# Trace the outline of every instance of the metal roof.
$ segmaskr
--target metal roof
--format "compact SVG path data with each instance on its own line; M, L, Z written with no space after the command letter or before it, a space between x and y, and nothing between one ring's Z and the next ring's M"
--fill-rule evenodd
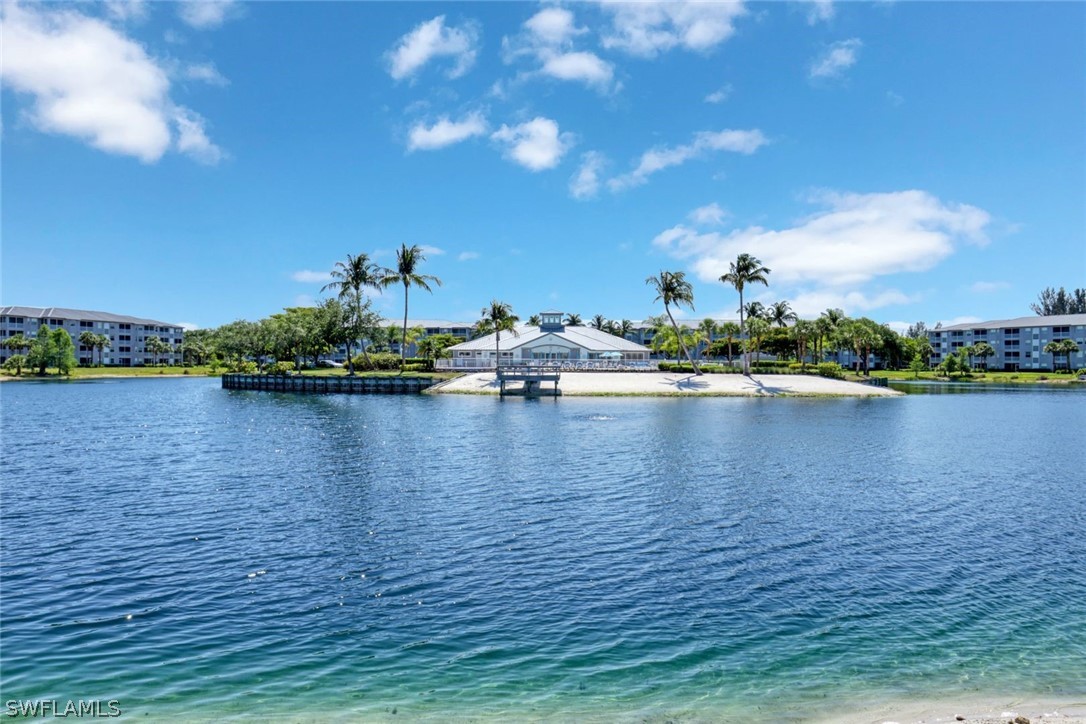
M408 318L407 325L409 329L413 327L434 328L472 328L475 324L471 322L463 322L435 319L414 319ZM403 323L403 318L395 319L385 318L382 321L385 326L401 326Z
M618 351L639 352L650 352L647 347L614 335L589 327L565 327L564 331L543 331L538 326L518 326L516 336L509 332L503 332L498 343L500 351L509 351L548 336L553 336L592 352ZM447 348L453 351L495 350L495 334L490 334Z
M1068 315L1056 315L1044 316L1036 315L1003 320L979 321L946 326L930 330L932 332L955 331L978 329L993 329L1031 327L1066 326L1086 325L1086 314L1072 314Z
M5 306L0 308L0 316L14 316L41 319L58 319L78 321L92 321L173 327L180 328L178 324L149 319L98 311L82 310L55 307L45 308L18 306Z

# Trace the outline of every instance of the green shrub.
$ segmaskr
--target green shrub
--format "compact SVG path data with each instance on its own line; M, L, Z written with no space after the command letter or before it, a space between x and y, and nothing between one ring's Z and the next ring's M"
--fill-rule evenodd
M258 366L256 362L245 360L241 360L231 364L229 368L230 371L236 373L253 374L258 371Z
M352 361L354 368L361 371L377 371L398 370L400 365L400 357L392 353L382 352L380 353L369 353L369 362L368 365L365 356L360 354L354 357Z
M1046 375L1040 375L1036 378L1040 381L1044 381L1049 379L1050 378Z
M404 366L404 372L421 372L428 371L428 365L425 363L409 363Z
M288 361L279 361L267 366L265 373L271 375L283 376L291 374L295 368L295 363Z
M666 361L659 361L658 364L658 370L663 371L672 371L675 364L674 362Z
M824 377L838 379L843 378L843 370L840 364L833 362L825 362L817 364L817 374Z

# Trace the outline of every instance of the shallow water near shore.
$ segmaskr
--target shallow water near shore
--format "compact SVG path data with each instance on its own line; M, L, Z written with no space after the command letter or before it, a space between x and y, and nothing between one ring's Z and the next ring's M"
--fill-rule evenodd
M457 396L306 396L221 390L217 379L101 380L77 385L4 385L0 397L3 533L0 537L1 699L117 699L126 715L312 719L508 718L800 721L882 700L1086 697L1086 504L1082 437L1086 396L1080 389L966 395L911 395L894 399L499 399Z

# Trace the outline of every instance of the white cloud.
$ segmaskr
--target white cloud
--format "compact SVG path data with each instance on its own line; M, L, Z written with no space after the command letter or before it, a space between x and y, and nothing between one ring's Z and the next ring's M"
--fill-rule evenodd
M600 183L599 176L606 162L605 156L597 151L590 151L582 155L582 164L576 173L570 180L569 187L570 195L575 199L582 200L592 198L597 195Z
M814 25L820 22L827 22L833 18L836 12L833 0L807 0L807 20L810 25Z
M944 327L962 324L974 323L984 321L980 317L968 315L964 315L945 320L939 320L938 324Z
M602 93L611 91L614 75L614 66L592 52L573 50L572 42L575 37L589 32L584 28L578 28L575 24L573 13L566 8L548 7L539 11L523 24L523 30L519 35L503 38L502 45L506 63L512 63L521 58L530 58L539 65L535 71L522 74L521 79L537 76L545 76L564 81L580 82Z
M331 274L326 271L301 270L291 273L291 277L294 281L306 283L326 283L332 280Z
M650 150L643 153L636 168L627 174L613 178L608 183L612 191L618 191L646 183L651 175L667 168L680 165L691 159L697 158L710 151L729 151L750 155L769 141L760 130L728 130L716 132L698 132L691 143L674 147L662 147Z
M477 136L485 135L487 131L487 122L481 113L473 112L458 121L452 121L446 116L442 116L436 123L428 127L423 123L419 123L412 127L409 133L408 151L439 149L468 139Z
M204 162L215 163L223 154L206 136L203 119L195 112L176 104L169 98L170 82L167 69L149 57L142 46L104 22L67 8L49 9L11 4L4 6L2 29L4 48L3 84L16 91L33 96L33 104L26 114L32 125L41 131L76 137L103 151L134 156L147 164L158 160L171 146Z
M613 66L590 52L571 52L547 57L542 66L541 72L546 75L560 80L584 82L588 86L606 91L611 85L613 78Z
M194 323L190 322L178 322L177 325L187 332L196 330L201 328L200 326Z
M717 203L713 202L705 206L700 207L691 211L688 217L693 223L700 225L721 225L727 216L727 212L723 209Z
M421 23L410 32L400 38L395 48L387 53L390 75L397 80L411 77L433 58L446 57L454 59L454 66L447 72L448 78L458 78L470 70L476 58L479 32L475 22L468 22L459 27L445 26L445 15L439 15L431 20Z
M705 103L718 104L723 102L729 98L733 90L732 84L728 84L706 95L704 99Z
M886 91L886 98L888 103L895 107L899 107L904 104L905 100L903 96L893 91Z
M148 8L146 0L106 0L105 5L107 14L112 18L121 22L134 21L141 21L147 18L148 14Z
M541 42L550 45L559 45L570 42L575 36L586 33L588 29L576 27L573 14L569 9L558 7L548 7L541 10L524 23L524 27Z
M225 21L228 15L233 12L235 3L231 0L188 0L178 3L178 16L189 26L198 29L212 29L220 27Z
M457 260L461 262L471 260L478 259L480 255L478 252L470 251L464 251L457 255Z
M863 44L857 37L847 40L838 42L833 44L820 56L810 63L809 74L810 79L823 78L836 78L841 76L843 72L852 66L857 62L859 52Z
M991 219L987 212L969 205L943 202L924 190L864 194L827 192L814 199L828 208L810 216L791 228L776 230L753 226L727 233L709 232L702 234L682 224L660 233L652 244L678 258L688 260L699 278L708 282L720 278L739 253L751 253L772 270L772 281L793 284L815 283L827 287L851 287L880 276L928 270L947 258L960 243L986 244L985 228Z
M553 120L543 117L537 117L532 120L515 126L502 125L500 129L491 135L492 139L504 145L505 149L503 155L508 159L534 172L545 170L557 166L562 157L573 145L573 136L568 133L560 133L558 124Z
M612 16L612 28L602 38L602 47L619 49L634 55L651 57L676 47L704 53L734 35L734 20L747 13L742 0L729 1L699 2L695 0L646 0L638 2L602 2L602 8Z
M852 291L844 292L836 290L822 289L792 294L789 299L790 305L797 315L803 318L815 317L825 310L834 308L843 310L850 315L865 313L882 307L915 303L921 299L920 295L909 295L895 289L885 290L869 294L861 291Z
M229 80L224 77L217 69L212 62L198 64L189 64L184 70L183 74L185 78L203 82L220 87L229 85Z
M1000 281L989 282L987 281L978 281L969 286L969 291L976 293L991 293L1011 288L1010 282Z
M430 256L437 256L444 255L446 252L442 249L438 247L430 245L422 244L424 245L419 245L421 250L425 255Z

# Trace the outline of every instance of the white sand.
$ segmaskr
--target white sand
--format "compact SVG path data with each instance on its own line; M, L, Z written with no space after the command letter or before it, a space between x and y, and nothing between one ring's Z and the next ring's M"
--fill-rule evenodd
M748 377L737 374L706 374L700 377L687 373L646 372L562 372L558 387L563 396L621 395L668 396L682 395L737 396L847 396L864 397L901 395L896 391L862 384L806 375L755 375ZM493 371L465 375L439 387L435 393L499 394L499 386ZM506 387L520 387L520 382L508 382ZM544 382L543 389L553 388L553 382Z
M1016 719L1028 721L1032 724L1086 724L1086 703L1082 700L1053 698L1038 700L967 700L952 702L889 702L846 713L810 720L822 724L924 724L1013 724Z

